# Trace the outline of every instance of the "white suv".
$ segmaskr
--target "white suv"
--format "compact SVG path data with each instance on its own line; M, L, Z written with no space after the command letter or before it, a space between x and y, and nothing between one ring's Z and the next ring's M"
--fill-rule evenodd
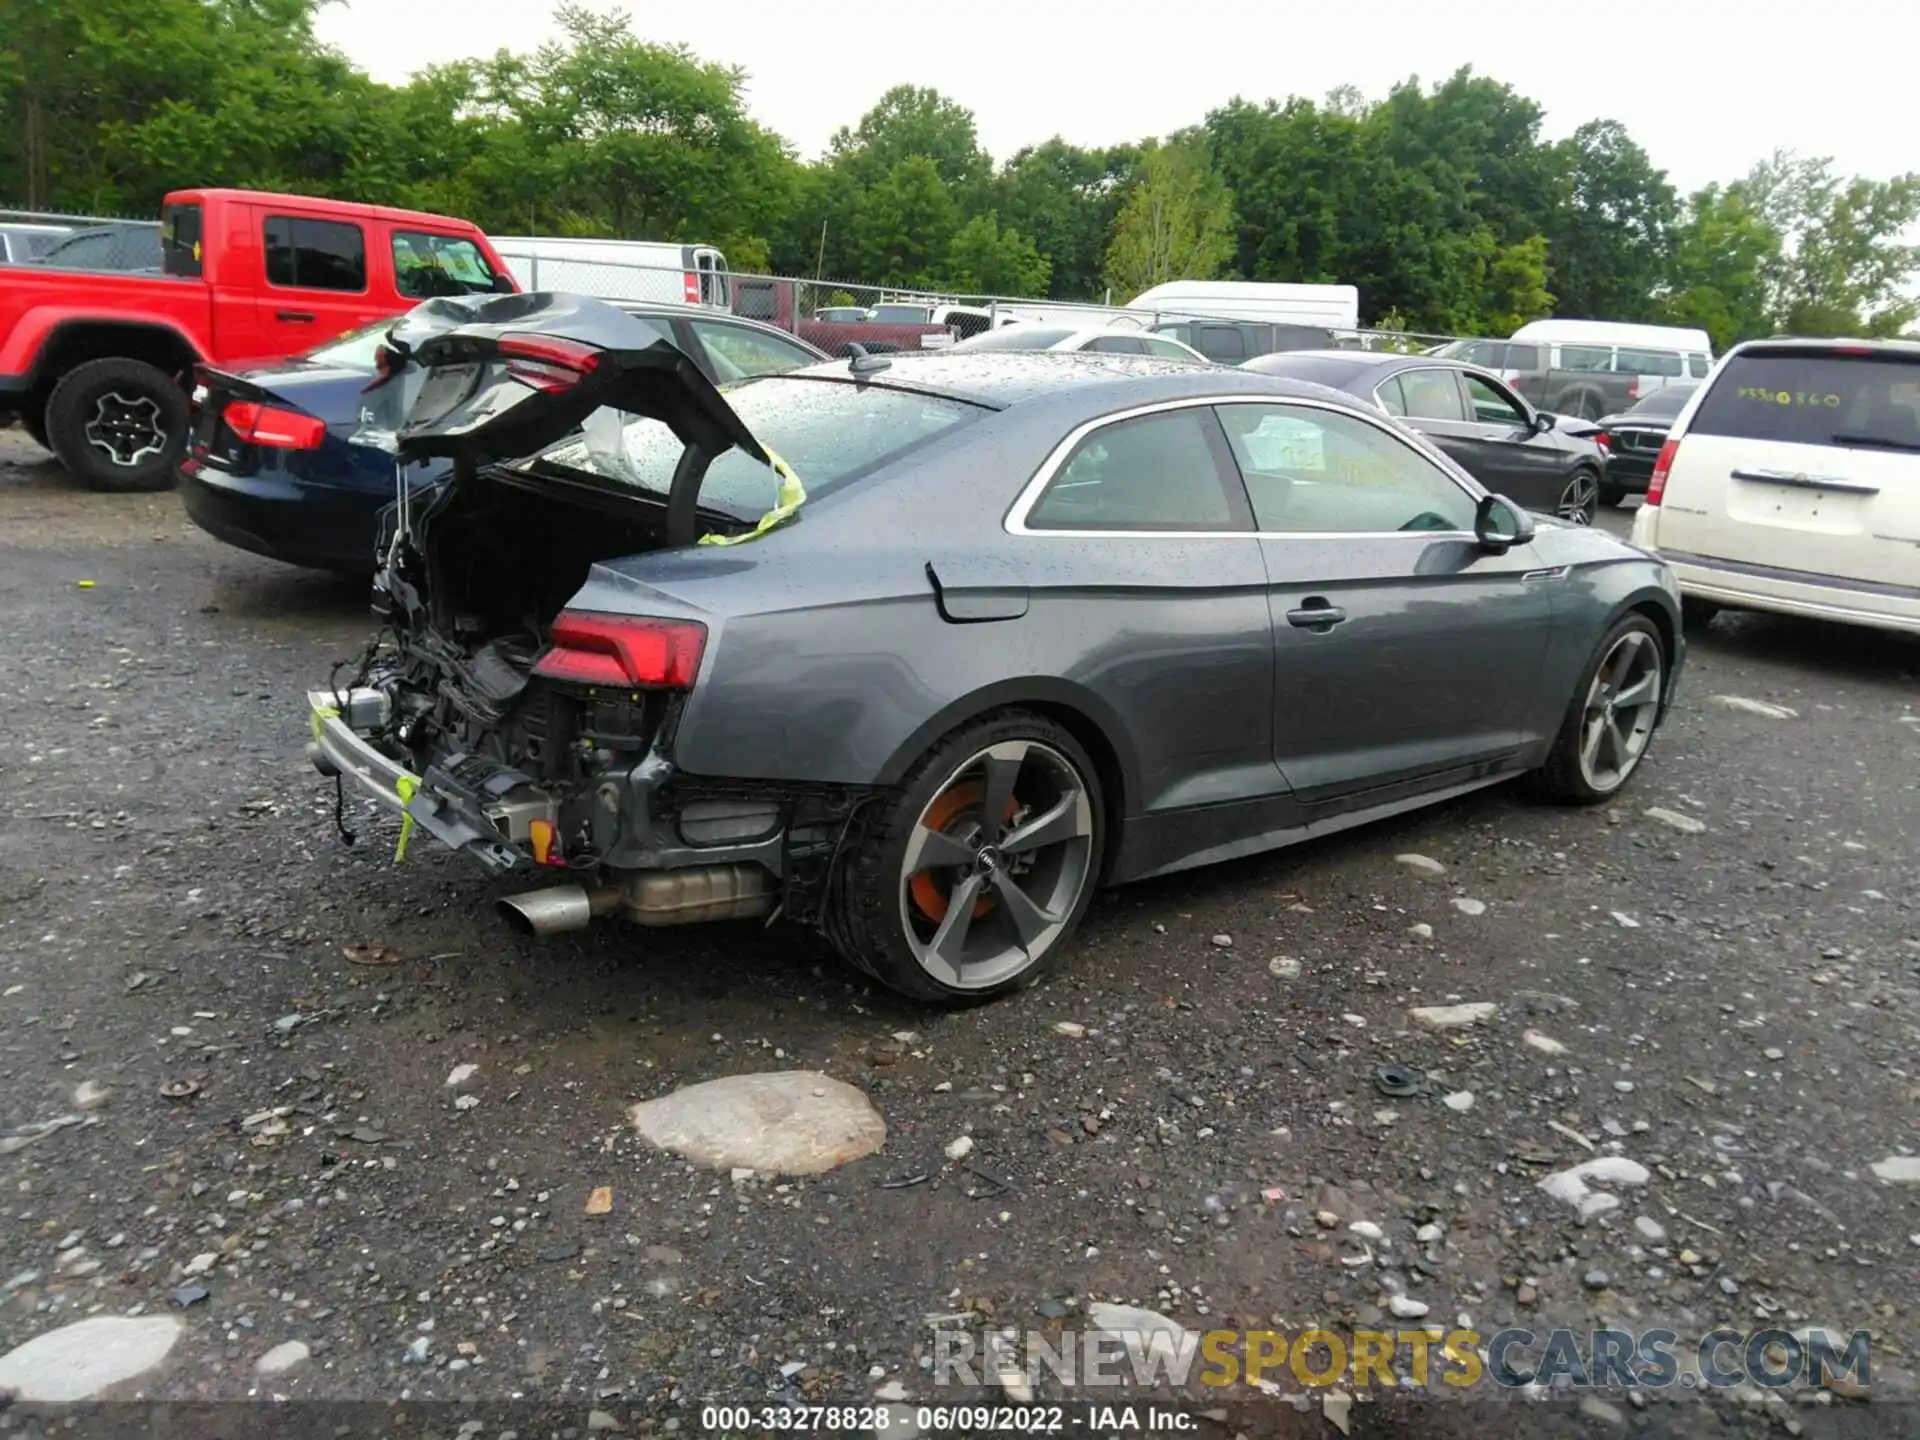
M1633 542L1667 561L1679 582L1690 621L1704 625L1723 605L1920 632L1920 344L1894 341L1768 340L1744 343L1727 354L1676 419L1652 473L1645 504L1634 517Z

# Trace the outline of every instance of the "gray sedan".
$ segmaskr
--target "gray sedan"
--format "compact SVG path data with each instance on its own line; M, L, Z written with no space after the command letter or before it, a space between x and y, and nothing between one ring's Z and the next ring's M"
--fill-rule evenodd
M1331 389L1251 373L1116 356L995 354L857 357L717 390L657 327L588 299L535 294L434 302L398 327L384 373L413 377L402 454L452 458L452 478L401 512L375 599L386 630L360 671L310 694L313 763L402 816L405 829L547 886L501 902L526 930L550 934L614 912L646 925L775 916L820 930L849 961L905 995L943 1004L979 1000L1029 983L1062 953L1098 888L1286 846L1519 776L1563 802L1602 802L1629 781L1667 709L1684 654L1675 587L1663 565L1597 531L1534 520L1374 407Z
M1327 385L1374 404L1435 443L1482 483L1530 508L1578 524L1591 524L1607 487L1608 452L1601 446L1599 426L1537 410L1495 375L1464 362L1432 356L1338 350L1293 352L1257 357L1242 368Z

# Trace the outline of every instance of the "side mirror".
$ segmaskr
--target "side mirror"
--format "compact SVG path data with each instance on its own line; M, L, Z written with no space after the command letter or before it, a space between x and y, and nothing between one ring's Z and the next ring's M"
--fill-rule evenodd
M1502 496L1488 495L1479 502L1475 517L1475 534L1480 546L1494 553L1504 553L1512 548L1530 543L1535 538L1536 528L1529 514Z
M1537 411L1533 417L1532 427L1535 433L1546 433L1554 429L1556 424L1556 416L1549 412Z

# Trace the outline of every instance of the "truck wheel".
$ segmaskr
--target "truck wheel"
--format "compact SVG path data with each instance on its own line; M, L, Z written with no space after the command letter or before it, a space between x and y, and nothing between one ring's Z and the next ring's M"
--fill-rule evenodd
M113 492L164 490L172 486L187 437L188 410L185 396L166 374L148 363L124 358L108 358L85 363L66 375L54 389L47 404L45 426L50 446L71 474L91 489Z

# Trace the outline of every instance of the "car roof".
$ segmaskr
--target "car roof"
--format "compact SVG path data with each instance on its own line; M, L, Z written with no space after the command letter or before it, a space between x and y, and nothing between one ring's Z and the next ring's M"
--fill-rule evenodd
M1364 409L1350 395L1321 385L1225 367L1198 367L1187 361L1143 356L1084 352L981 351L977 352L909 352L882 357L890 362L885 368L867 372L861 380L876 387L924 393L996 409L1054 406L1070 424L1132 406L1190 397L1254 395L1335 400L1348 407ZM778 378L836 380L853 379L848 361L834 361L790 372Z
M1857 353L1876 353L1899 359L1920 359L1920 342L1904 339L1886 339L1851 337L1832 337L1828 338L1776 336L1742 343L1736 349L1741 354L1789 353L1816 350Z

